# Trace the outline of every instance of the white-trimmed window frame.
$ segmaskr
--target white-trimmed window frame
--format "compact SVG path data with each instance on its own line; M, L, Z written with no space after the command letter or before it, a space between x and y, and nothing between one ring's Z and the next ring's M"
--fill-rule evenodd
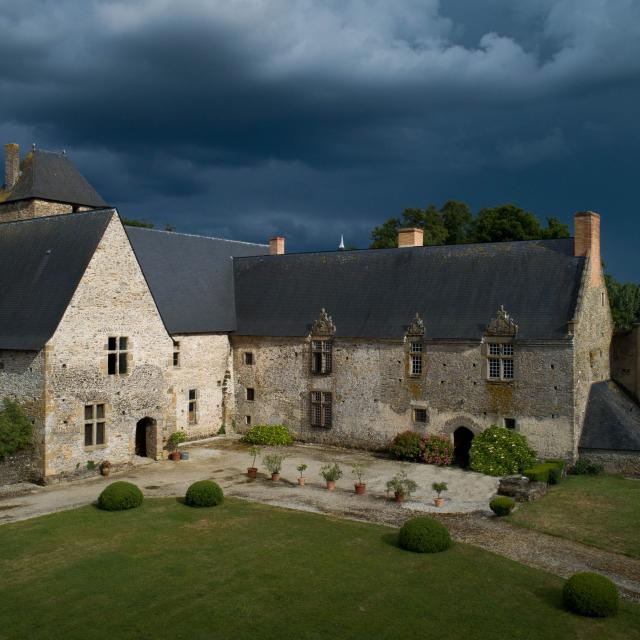
M487 380L494 382L512 382L515 378L515 349L513 340L488 339L485 344L486 366L486 374Z
M409 360L408 364L409 368L409 377L415 378L422 377L424 370L423 354L424 352L424 345L421 339L414 337L408 337L409 347Z

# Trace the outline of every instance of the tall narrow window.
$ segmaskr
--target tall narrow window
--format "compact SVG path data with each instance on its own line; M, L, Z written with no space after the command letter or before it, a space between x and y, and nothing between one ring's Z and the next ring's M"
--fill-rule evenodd
M111 375L126 374L128 370L128 361L129 345L127 337L108 337L108 374Z
M330 428L332 424L332 394L327 392L311 392L311 425L313 426Z
M410 348L410 376L418 376L422 375L422 367L423 363L422 358L423 343L420 341L411 341Z
M250 401L254 401L255 399L255 389L253 388L247 388L246 391L246 400Z
M198 415L198 398L197 389L190 389L188 392L188 420L189 424L196 424Z
M512 343L490 343L487 345L488 351L488 378L492 380L512 380L514 377L514 348Z
M245 365L253 365L254 363L254 357L252 352L245 352L244 355L244 361Z
M103 446L106 444L105 421L105 404L89 404L84 406L84 444L85 448Z
M180 367L180 342L178 341L174 341L173 344L173 367Z
M329 340L312 340L312 353L311 370L313 374L327 375L331 373L332 369L332 342Z

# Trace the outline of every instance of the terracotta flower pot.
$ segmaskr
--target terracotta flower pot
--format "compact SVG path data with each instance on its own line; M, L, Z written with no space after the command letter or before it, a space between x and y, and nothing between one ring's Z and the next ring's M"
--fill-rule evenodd
M359 495L361 495L365 493L366 487L366 483L357 483L353 486L355 486L355 493Z
M249 467L251 468L247 468L247 476L254 479L257 478L257 474L258 470L256 467Z
M326 486L327 490L332 491L336 490L335 489L335 481L331 480L327 480L326 482Z
M436 507L441 507L444 505L445 499L441 497L438 497L434 498L434 503Z
M280 473L272 473L271 476L272 481L276 482L280 480Z
M401 503L405 501L405 495L401 493L397 492L395 492L394 496L396 502Z
M169 459L173 461L178 461L181 459L181 455L179 451L172 451L169 455Z
M297 481L299 486L305 486L305 480L307 480L303 477L298 477Z

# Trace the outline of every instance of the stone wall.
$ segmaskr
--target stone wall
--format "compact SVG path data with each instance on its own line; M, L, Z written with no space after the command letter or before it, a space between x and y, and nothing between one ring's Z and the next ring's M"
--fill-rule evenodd
M46 450L44 466L47 477L76 472L85 468L90 461L96 463L106 459L116 464L129 461L134 452L137 421L147 417L154 420L158 436L156 449L149 454L161 457L163 442L169 433L175 429L175 398L171 392L167 372L171 369L172 341L167 333L118 217L115 213L54 335L45 347L46 379L45 391L46 409ZM104 403L106 413L106 446L86 449L84 445L84 406L91 403ZM107 375L107 349L109 336L128 337L128 373L123 375Z
M636 324L630 331L618 333L613 338L611 348L611 372L612 378L622 386L640 402L640 324Z
M630 475L640 475L640 451L624 451L580 448L579 453L580 457L588 459L595 463L602 464L607 472L612 473L620 473Z
M90 209L86 207L75 207L71 204L33 199L27 200L0 204L0 222L6 222L44 217L69 213L76 211L85 211Z
M14 484L22 482L31 482L39 480L41 476L37 461L32 450L27 450L23 451L19 451L5 457L0 463L0 485Z
M250 416L251 424L284 423L302 440L368 448L384 447L396 433L409 429L450 434L459 426L465 426L477 433L493 424L504 424L504 418L515 418L518 431L524 434L542 456L571 456L573 451L573 427L572 353L570 342L534 344L516 343L515 360L516 379L511 382L491 382L486 379L486 356L481 343L425 343L423 375L419 378L409 377L407 351L404 341L335 339L333 349L333 373L327 377L310 374L310 342L297 338L265 338L232 336L238 431L247 431L246 417ZM329 429L310 426L310 391L330 391L333 395L333 425ZM414 408L424 408L427 413L427 423L415 423ZM244 352L254 353L254 365L244 364ZM255 400L247 400L247 388L255 389Z
M233 400L231 389L231 351L228 337L225 333L218 335L174 335L173 339L179 343L179 367L173 367L171 372L172 390L175 398L176 414L176 429L185 431L190 439L195 439L215 435L226 422L228 414L226 412ZM195 424L189 424L188 395L190 388L197 391L197 415Z

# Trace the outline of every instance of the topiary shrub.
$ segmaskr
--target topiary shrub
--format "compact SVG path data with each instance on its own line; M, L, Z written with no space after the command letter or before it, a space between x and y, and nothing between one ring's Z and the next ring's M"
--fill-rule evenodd
M293 444L293 439L287 427L283 425L254 425L241 439L242 442L254 445L277 446L288 446Z
M543 464L539 464L526 469L523 471L523 475L533 482L540 482L549 483L549 476L551 469L557 469L554 465Z
M209 480L202 480L194 483L188 488L185 497L185 503L190 506L199 507L206 507L215 506L222 503L224 498L222 489L216 482Z
M491 509L496 515L500 517L509 515L515 507L515 502L512 498L504 496L496 496L491 500L489 505Z
M428 464L435 464L440 466L449 465L453 462L453 445L449 437L443 435L425 434L420 441L421 457L424 462Z
M405 431L395 436L392 441L388 449L391 456L397 459L404 460L417 461L421 459L423 452L421 446L421 434L411 431Z
M411 551L421 553L434 553L443 551L449 548L452 544L452 539L446 527L435 519L428 517L417 517L406 521L399 531L399 543L402 548Z
M123 481L118 481L109 485L103 490L98 499L98 508L109 511L117 511L135 508L141 505L144 498L140 489L134 484Z
M526 438L520 434L506 428L493 425L473 439L470 451L470 468L474 471L493 476L501 476L519 473L535 464L535 453L528 444Z
M619 596L615 584L607 578L596 573L588 572L583 572L572 575L565 584L563 590L563 600L565 605L570 611L584 616L605 617L613 615L617 612L619 604Z

